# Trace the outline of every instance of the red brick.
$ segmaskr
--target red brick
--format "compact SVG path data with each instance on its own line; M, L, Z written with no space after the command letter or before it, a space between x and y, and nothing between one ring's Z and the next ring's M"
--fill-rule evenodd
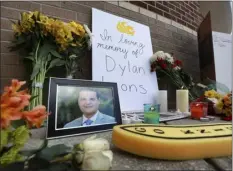
M140 21L141 24L141 22L146 24L147 26L148 22L148 17L139 13L132 11L130 11L130 17L136 20L136 21Z
M91 15L89 15L81 13L77 13L77 21L83 24L91 25Z
M185 4L184 1L178 1L179 4L184 5Z
M14 39L14 35L13 31L11 31L1 30L1 41L12 41Z
M194 4L198 7L200 7L200 5L199 1L193 1Z
M129 1L129 3L136 5L143 8L147 9L147 4L141 1Z
M24 78L26 76L25 67L22 65L1 65L1 78L13 78L15 77L20 78Z
M150 5L155 6L155 1L142 1Z
M1 53L6 53L10 52L10 51L9 47L13 45L11 42L1 42Z
M190 11L189 14L195 18L198 18L199 17L197 13L198 12L193 11L195 12Z
M184 20L177 18L177 20L176 21L181 24L184 25L186 25L186 22Z
M108 2L105 6L107 11L109 11L115 14L125 16L129 16L129 10L127 10L123 8L117 6L109 3Z
M155 7L148 5L148 10L149 10L158 14L163 15L163 11Z
M163 4L163 1L155 1L155 6L158 2L158 4Z
M75 1L75 3L77 3L92 7L100 9L105 10L105 5L106 3L105 2L97 1Z
M192 22L191 19L187 18L189 17L183 16L182 15L182 20L183 20L190 23Z
M192 21L192 23L191 24L197 28L198 28L200 23L198 22Z
M187 26L193 30L196 30L196 27L191 24L187 23L186 22L186 26Z
M157 2L156 3L156 7L164 11L169 12L169 8Z
M2 94L4 90L5 85L6 86L9 86L11 83L11 79L10 78L4 79L1 78L0 81L0 86L1 90L0 88L1 94Z
M22 56L21 58L17 52L13 53L1 53L1 65L16 65L23 64L23 61Z
M65 1L61 2L62 9L63 8L67 9L81 13L87 14L91 15L92 11L93 10L89 7L76 3L67 1Z
M170 1L170 3L179 8L180 8L180 6L179 2L175 1Z
M193 21L194 21L194 17L187 13L186 12L186 17L187 17Z
M45 4L58 7L61 7L61 1L37 1L38 3Z
M176 11L181 14L184 15L185 15L185 12L179 8L176 8Z
M76 12L72 11L59 8L46 5L42 5L42 13L53 16L66 19L75 20L76 20Z
M176 7L168 1L163 1L163 4L168 7L174 10L176 9Z
M14 8L19 10L23 10L36 11L34 10L40 11L40 4L35 3L28 1L7 1L9 2L5 1L2 1L1 4L2 6L7 7Z
M181 18L181 14L173 10L170 10L170 13L175 16L179 18Z
M8 19L1 18L1 29L12 30L12 24L14 24L10 21L18 22L16 21L18 20Z
M195 10L190 6L186 4L185 5L185 6L188 10L193 11Z
M14 19L19 20L20 18L20 11L19 11L5 7L1 7L1 17L12 19Z
M200 9L195 5L192 3L188 4L195 10L196 10Z
M175 21L176 21L176 17L174 15L164 12L164 17L171 19Z

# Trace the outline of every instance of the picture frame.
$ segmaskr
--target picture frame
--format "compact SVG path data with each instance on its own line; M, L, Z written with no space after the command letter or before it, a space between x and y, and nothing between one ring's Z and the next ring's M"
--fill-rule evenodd
M78 135L88 134L112 130L112 128L116 125L122 124L121 111L120 107L118 91L117 87L117 83L103 82L88 80L74 79L62 78L50 77L49 84L48 107L48 112L50 112L47 122L47 129L46 138L48 139L59 138Z

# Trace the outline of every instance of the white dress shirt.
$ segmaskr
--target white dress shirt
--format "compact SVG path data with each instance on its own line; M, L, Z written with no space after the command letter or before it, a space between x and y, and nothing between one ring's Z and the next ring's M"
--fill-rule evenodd
M91 126L95 121L97 117L99 111L98 111L90 118L86 118L84 114L83 117L83 121L82 122L84 127L86 124L87 123L85 123L87 119L88 121L88 119L94 122L91 123Z

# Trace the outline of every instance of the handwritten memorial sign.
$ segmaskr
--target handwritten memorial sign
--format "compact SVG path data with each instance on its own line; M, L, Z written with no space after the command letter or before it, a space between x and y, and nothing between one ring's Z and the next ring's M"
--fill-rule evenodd
M92 80L107 82L117 82L121 108L122 111L143 110L143 103L154 103L157 96L158 88L156 74L150 72L150 64L149 60L153 53L149 27L105 12L92 8L92 30L93 34L92 59Z
M231 90L232 90L232 38L231 34L222 33L218 32L212 32L213 41L214 53L215 67L216 77L216 81L221 83L225 85Z

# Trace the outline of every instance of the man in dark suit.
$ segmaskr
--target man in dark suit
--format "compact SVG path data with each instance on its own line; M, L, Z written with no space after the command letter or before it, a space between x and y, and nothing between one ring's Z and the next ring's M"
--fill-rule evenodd
M95 91L91 89L82 89L79 93L78 100L78 104L80 109L83 113L83 116L72 121L66 124L65 124L64 128L74 127L81 126L85 126L98 124L113 123L115 122L115 118L111 116L102 113L98 111L100 103L100 102L98 93Z

